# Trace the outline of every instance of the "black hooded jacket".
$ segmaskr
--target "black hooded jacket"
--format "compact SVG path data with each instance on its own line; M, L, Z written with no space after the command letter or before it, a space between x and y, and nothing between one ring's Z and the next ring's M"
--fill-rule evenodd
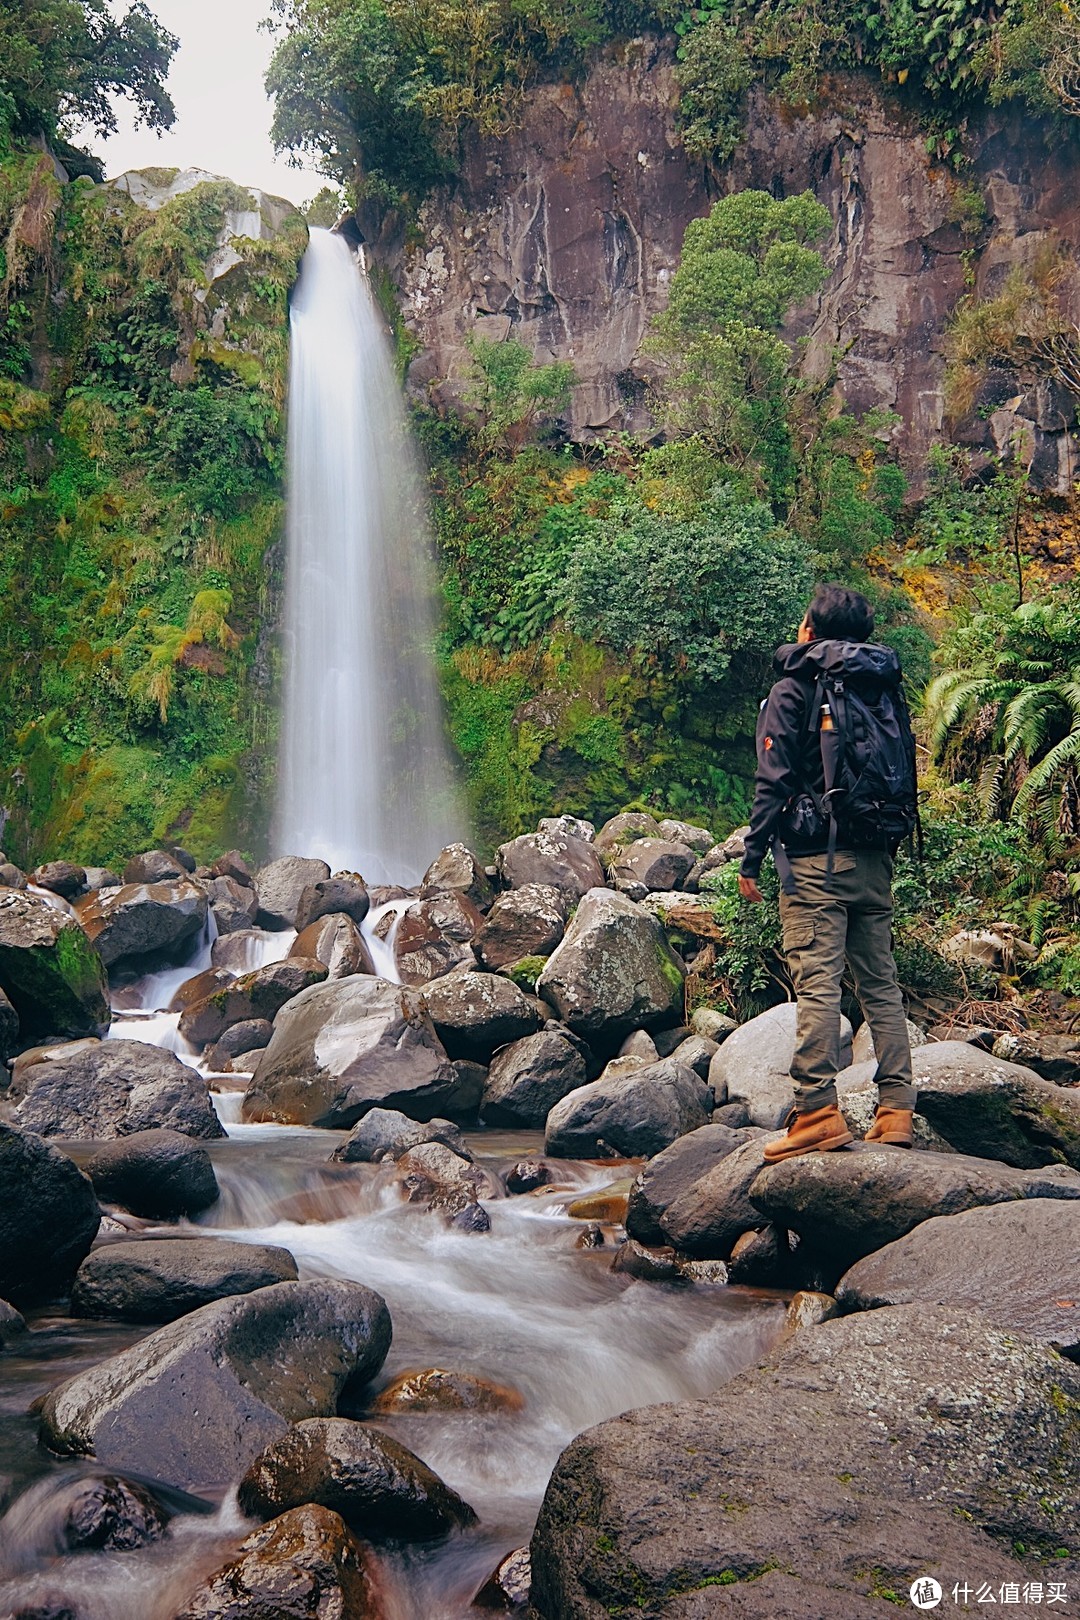
M740 871L743 876L757 879L765 856L777 835L789 855L824 853L829 845L827 824L814 836L798 836L785 817L784 811L796 796L808 790L820 797L825 790L819 731L809 729L810 711L814 700L816 676L825 671L842 674L846 683L869 694L876 687L897 685L900 677L899 659L893 649L876 644L822 639L779 647L774 659L774 672L778 677L760 711L757 728L757 769L751 821ZM883 839L860 847L886 848Z

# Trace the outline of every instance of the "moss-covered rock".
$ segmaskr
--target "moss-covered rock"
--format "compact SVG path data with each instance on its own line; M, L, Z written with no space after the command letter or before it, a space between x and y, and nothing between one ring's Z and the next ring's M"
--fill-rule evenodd
M18 1014L20 1033L24 1043L35 1037L96 1035L103 1032L109 1021L106 977L102 960L81 928L74 920L45 901L24 891L4 890L0 892L0 986Z

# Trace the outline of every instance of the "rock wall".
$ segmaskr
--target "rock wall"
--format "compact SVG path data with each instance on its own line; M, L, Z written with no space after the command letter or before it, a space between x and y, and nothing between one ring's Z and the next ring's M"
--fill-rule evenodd
M826 251L833 272L820 296L792 315L790 336L807 339L802 363L810 375L823 376L839 353L839 392L857 412L879 405L899 413L898 444L904 459L916 472L934 440L951 433L980 454L1006 451L1013 442L1041 485L1065 492L1080 465L1072 402L1049 385L1029 386L1014 374L995 377L968 422L945 424L943 338L948 317L964 291L995 292L1013 263L1027 262L1049 237L1080 249L1080 214L1075 203L1080 156L1076 143L1050 143L1045 127L1016 113L986 113L970 135L972 166L963 181L928 155L925 133L896 94L869 75L841 75L826 83L820 106L799 117L759 92L753 97L747 139L719 174L711 177L680 148L676 128L677 88L669 44L645 38L607 56L582 83L541 85L532 93L522 127L503 140L473 140L455 186L429 199L420 216L420 245L405 251L384 222L360 220L373 250L398 280L406 323L424 347L410 374L413 387L446 398L462 376L466 333L519 337L542 358L572 359L579 375L569 429L580 439L614 429L639 429L648 422L640 347L649 319L664 304L687 221L706 212L717 194L750 186L783 196L809 188L830 208L837 225ZM958 222L960 191L976 185L984 196L987 218L976 235L965 234ZM1079 275L1070 294L1080 317Z

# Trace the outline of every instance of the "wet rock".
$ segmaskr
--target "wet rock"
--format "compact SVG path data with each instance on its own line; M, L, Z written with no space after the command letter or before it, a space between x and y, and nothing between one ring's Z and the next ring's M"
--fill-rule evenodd
M512 1195L523 1195L550 1184L556 1178L553 1169L541 1160L521 1160L514 1165L504 1178L506 1189Z
M703 827L677 820L666 819L658 822L658 834L661 839L682 844L699 854L704 855L716 845L712 832Z
M940 1304L975 1310L989 1321L1052 1347L1074 1360L1080 1360L1080 1204L1042 1197L930 1218L903 1237L856 1263L841 1279L836 1292L842 1310L864 1310L896 1305Z
M78 1047L66 1055L34 1066L26 1072L26 1091L16 1111L20 1125L45 1137L106 1140L163 1127L200 1139L216 1139L226 1134L214 1110L203 1078L172 1054L142 1042L116 1039Z
M852 1042L850 1062L854 1065L877 1060L870 1025L864 1022L855 1035ZM927 1044L928 1038L925 1032L909 1019L906 1020L909 1042L912 1050Z
M436 1031L450 1057L487 1062L498 1048L533 1034L540 1028L541 1020L520 989L505 977L478 971L456 971L442 976L425 987L423 1000Z
M673 1233L682 1235L707 1191L699 1192L699 1183L712 1172L719 1163L747 1142L746 1134L715 1123L707 1123L681 1137L649 1161L632 1183L626 1224L629 1234L644 1244L659 1245L670 1243L685 1247ZM750 1225L761 1220L753 1210L749 1209ZM725 1259L730 1247L716 1257Z
M235 976L254 970L259 960L261 951L274 936L263 929L246 929L216 938L211 948L211 962L214 968L225 968Z
M344 1390L368 1382L381 1367L390 1343L390 1318L382 1297L357 1283L323 1280L283 1283L205 1305L49 1392L42 1408L42 1436L60 1454L95 1456L107 1466L125 1468L189 1489L225 1484L244 1470L259 1451L302 1419L333 1412Z
M66 1477L53 1473L23 1491L6 1517L0 1537L6 1553L27 1566L32 1561L45 1562L66 1554L82 1552L129 1552L159 1541L167 1530L168 1514L144 1485L110 1474L70 1474Z
M575 1249L590 1251L602 1248L607 1244L604 1231L599 1223L594 1222L588 1224L575 1240Z
M20 891L0 889L0 987L16 1013L23 1042L53 1036L97 1035L109 1024L106 978L100 958L77 923L43 899Z
M458 1080L416 991L364 975L313 986L286 1004L276 1018L273 1039L259 1061L242 1109L246 1121L272 1121L348 1129L373 1107L399 1108L414 1118L442 1117L453 1104Z
M586 1083L586 1063L582 1044L567 1032L546 1029L511 1044L495 1055L488 1071L481 1108L481 1116L485 1124L496 1127L543 1130L552 1107L566 1096Z
M626 1177L575 1199L568 1205L567 1212L571 1218L608 1224L625 1224L627 1204L633 1178Z
M1060 1085L1073 1085L1080 1077L1080 1039L1073 1036L1067 1036L1042 1031L999 1035L993 1043L992 1052L994 1056L1027 1067L1049 1082Z
M223 1072L223 1065L244 1055L263 1050L268 1045L273 1033L273 1024L265 1019L249 1019L230 1026L206 1053L208 1067L215 1072Z
M473 943L476 954L485 967L492 971L505 969L523 959L548 956L561 940L565 931L568 903L565 894L551 885L528 883L507 891L494 901L482 926L475 935Z
M729 1151L719 1138L721 1157L707 1143L698 1158L698 1149L686 1150L692 1155L683 1166L676 1160L648 1166L643 1191L633 1190L628 1215L628 1231L640 1240L670 1242L681 1252L695 1258L727 1260L740 1236L768 1225L768 1218L749 1200L748 1189L763 1169L762 1148L770 1136L759 1132ZM695 1160L702 1168L695 1173Z
M427 898L444 891L455 891L461 894L480 911L485 911L491 903L493 896L492 886L478 857L462 843L454 843L443 849L430 865L424 875L421 886L421 898Z
M359 874L342 871L310 884L302 891L296 910L295 925L300 933L322 917L338 914L346 916L359 926L364 920L370 908L370 900L367 888Z
M169 960L182 959L206 924L208 897L203 887L189 881L177 880L165 882L126 884L118 889L92 892L76 906L77 919L107 968L148 956Z
M655 818L644 812L626 812L616 815L605 822L595 836L595 847L600 856L606 858L613 852L641 838L660 838L659 825Z
M454 892L444 892L410 906L400 919L394 938L395 961L403 983L413 986L424 985L444 974L462 967L475 965L475 956L470 941L482 925L482 915L468 900Z
M284 1248L233 1242L218 1238L178 1238L113 1244L95 1250L81 1263L70 1297L74 1316L144 1322L169 1322L215 1300L298 1279L293 1256Z
M564 831L545 831L523 835L500 846L497 852L496 861L503 887L511 889L537 884L556 888L572 902L605 882L605 875L594 845Z
M428 1142L441 1142L465 1161L471 1161L472 1157L459 1128L450 1121L436 1118L425 1123L415 1121L399 1111L374 1107L353 1127L348 1136L333 1153L332 1160L342 1162L376 1162L388 1158L396 1161L412 1148Z
M187 1007L181 1016L178 1028L182 1037L195 1047L200 1048L218 1041L231 1025L252 1020L273 1021L282 1007L301 992L326 980L329 972L323 963L314 959L291 955L283 961L275 962L230 981Z
M6 1349L21 1339L27 1331L27 1325L25 1319L19 1311L6 1300L0 1298L0 1350Z
M461 1157L442 1142L428 1142L409 1149L398 1161L398 1172L408 1200L453 1217L471 1210L481 1199L500 1196L502 1189L490 1174L475 1164ZM467 1229L488 1230L486 1220Z
M70 900L83 891L86 886L86 868L62 860L46 863L35 868L30 875L30 881L36 886L57 894L63 898Z
M231 984L234 976L224 969L212 967L196 974L182 983L173 995L168 1008L169 1012L182 1012L188 1007L205 998L215 991Z
M65 1292L98 1231L100 1212L91 1182L69 1159L34 1135L0 1123L0 1297L19 1306Z
M616 879L641 883L649 892L678 890L694 864L694 853L682 844L655 838L643 838L623 847L619 852L612 870Z
M212 864L210 869L213 875L219 877L228 877L246 888L255 888L255 878L246 860L238 850L231 850L218 857Z
M915 1572L935 1576L943 1586L967 1568L992 1585L1043 1577L1035 1560L1026 1565L1003 1548L1074 1545L1080 1492L1080 1457L1070 1437L1080 1416L1080 1372L1042 1348L963 1312L902 1307L829 1321L793 1336L762 1366L737 1376L705 1400L639 1409L586 1431L563 1452L548 1487L532 1543L532 1608L542 1620L595 1620L621 1608L667 1620L729 1613L753 1620L839 1615L867 1620L882 1613L881 1589L906 1593Z
M83 1165L98 1197L106 1202L119 1204L137 1216L156 1220L198 1215L219 1198L219 1188L210 1155L197 1141L172 1129L158 1128L128 1134L100 1146Z
M796 1293L789 1303L785 1323L785 1334L789 1335L809 1327L814 1327L833 1319L838 1313L838 1302L834 1296L817 1291L803 1290Z
M256 875L256 887L259 899L258 923L261 927L273 930L295 927L298 909L303 892L308 886L330 878L330 867L324 861L294 856L286 856L275 860L260 868Z
M1032 1198L1080 1199L1080 1174L1060 1165L1037 1170L1019 1170L995 1161L859 1143L842 1152L806 1155L765 1166L749 1188L750 1201L766 1218L800 1234L802 1249L820 1258L822 1275L836 1279L845 1269L936 1215L952 1215L979 1206Z
M409 1371L401 1374L372 1400L370 1411L383 1415L407 1415L437 1412L511 1412L523 1410L525 1401L518 1391L475 1374L435 1367Z
M268 1445L250 1466L239 1487L239 1506L248 1514L263 1518L299 1504L314 1502L340 1513L347 1524L368 1541L420 1541L438 1538L477 1523L475 1512L413 1453L389 1436L347 1419L331 1418L300 1421L285 1435Z
M477 1609L508 1613L524 1610L528 1602L531 1583L531 1561L528 1547L524 1547L507 1554L473 1597L472 1606Z
M243 884L231 876L221 875L210 879L205 885L219 935L250 929L254 926L258 914L259 904L256 892L250 884Z
M941 1135L961 1153L1000 1160L1016 1167L1034 1167L1060 1160L1080 1168L1080 1093L1062 1089L1025 1067L994 1056L964 1042L932 1042L913 1053L913 1069L918 1090L917 1109Z
M122 883L130 885L137 885L167 883L175 879L184 879L194 868L194 861L190 864L177 855L165 850L153 850L134 856L125 866L122 876Z
M356 973L375 974L375 967L368 946L354 920L342 913L322 917L308 925L298 936L290 951L290 956L313 958L327 967L329 979L341 979Z
M682 1007L684 973L659 923L630 900L607 889L593 889L584 896L564 938L548 960L538 982L539 992L569 1027L587 1040L601 1039L616 1043L634 1028L648 1028L676 1021Z
M780 1129L794 1104L794 1090L789 1071L795 1048L795 1003L785 1003L772 1008L743 1024L725 1040L712 1061L709 1080L718 1094L723 1090L729 1102L745 1102L753 1124L769 1130ZM850 1063L852 1031L848 1019L841 1018L841 1066Z
M611 1267L612 1272L625 1274L641 1281L682 1284L686 1281L674 1251L670 1248L649 1249L629 1237L616 1251Z
M306 1504L285 1513L257 1529L242 1542L234 1558L200 1586L179 1611L176 1620L347 1620L378 1620L383 1612L365 1568L365 1551L338 1514L318 1505Z
M721 1045L739 1026L735 1020L726 1014L710 1008L699 1007L691 1014L690 1027L695 1034Z
M727 1266L729 1283L758 1287L782 1287L790 1285L795 1268L787 1232L774 1225L769 1225L757 1230L746 1230L733 1244ZM716 1262L694 1262L700 1264L711 1264Z
M545 1152L556 1157L576 1158L652 1156L670 1145L675 1139L706 1124L711 1111L712 1095L695 1073L669 1058L642 1068L624 1078L606 1082L602 1080L580 1087L557 1104L548 1117L545 1138Z

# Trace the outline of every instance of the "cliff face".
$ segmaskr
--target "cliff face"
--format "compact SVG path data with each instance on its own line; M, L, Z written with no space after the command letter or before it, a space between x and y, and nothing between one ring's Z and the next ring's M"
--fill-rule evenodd
M968 422L945 424L943 338L948 317L964 292L995 293L1012 264L1027 263L1048 239L1080 249L1076 145L1050 145L1044 127L1017 114L987 113L969 135L973 161L963 183L928 155L925 134L895 96L868 75L836 77L812 115L798 117L759 93L752 102L748 138L711 186L703 168L685 157L676 133L677 90L670 47L655 40L639 40L601 62L580 85L550 84L533 90L522 127L502 141L472 141L455 187L429 199L420 218L422 245L406 252L375 236L374 251L397 274L406 322L423 347L409 379L417 389L452 392L463 370L465 334L515 335L545 358L572 359L579 377L569 425L576 438L647 423L641 342L651 315L664 304L687 222L708 210L716 192L755 187L783 196L810 188L837 222L827 253L833 272L819 297L792 315L790 337L807 339L803 364L811 375L824 376L839 353L839 392L855 411L884 406L901 416L897 445L916 473L931 442L950 435L987 454L1017 443L1038 484L1065 492L1079 463L1071 402L1051 386L999 375ZM982 194L986 217L965 234L961 191ZM1080 318L1079 273L1069 295Z

